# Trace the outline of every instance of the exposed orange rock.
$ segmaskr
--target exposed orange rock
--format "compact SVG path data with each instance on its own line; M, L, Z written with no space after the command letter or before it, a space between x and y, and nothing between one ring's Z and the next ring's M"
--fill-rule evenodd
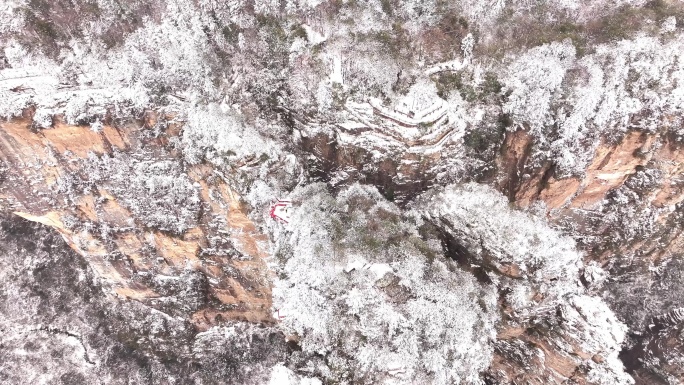
M88 219L92 221L97 221L98 219L97 213L95 211L95 203L93 195L84 195L78 199L78 203L77 205L79 212L85 216Z
M44 142L44 138L30 129L31 122L26 119L17 119L19 120L6 121L0 122L0 127L2 127L3 145L5 148L15 150L14 154L19 159L24 159L28 162L47 159L49 155L46 151L47 144ZM13 154L3 151L4 156L9 156ZM50 160L56 161L53 156Z
M159 295L152 291L146 288L136 288L136 289L125 287L118 287L114 289L115 293L122 297L135 300L141 301L146 299L158 297Z
M42 141L44 145L54 148L59 154L63 154L68 151L82 158L86 158L89 152L102 154L106 151L104 142L102 136L98 133L85 126L71 126L61 123L57 123L54 128L50 129L41 130L39 136L42 136Z
M511 179L506 179L507 183L503 188L502 192L508 192L509 199L512 199L520 205L525 206L529 205L539 197L540 191L543 188L542 181L547 170L547 168L542 168L533 176L528 174L524 174L519 181L517 186L514 181L518 180L517 173L522 172L523 171L516 171L516 175Z
M530 178L524 179L523 171L533 144L533 137L523 130L518 130L514 132L507 132L505 138L502 148L502 152L497 165L503 174L501 178L499 189L511 198L516 196L519 191L523 192L518 199L528 201L537 194L537 187L540 178Z
M650 150L657 136L635 131L631 131L619 144L613 145L602 144L596 151L594 159L587 169L579 194L572 200L572 206L587 209L604 199L608 191L622 185L629 175L633 174L638 166L644 166L652 157Z
M206 182L212 171L210 167L200 165L193 168L189 173L192 179L196 181L200 184L200 194L203 200L210 203L213 210L227 212L228 229L232 230L236 241L236 246L241 252L259 260L265 256L263 243L267 242L267 237L262 234L258 234L253 223L243 211L239 196L222 181L217 181L212 187Z
M96 191L78 196L65 197L54 188L58 180L67 174L78 175L78 160L87 158L89 153L108 154L115 150L125 152L134 147L139 130L144 129L133 126L123 129L106 126L98 133L88 127L74 126L58 123L52 128L38 131L32 130L28 119L19 119L0 123L0 159L12 167L12 176L20 185L9 191L3 191L6 200L18 206L17 215L52 227L59 231L71 247L86 257L96 272L111 284L113 292L122 297L140 301L152 306L159 295L155 289L136 278L148 274L163 274L175 280L190 269L205 275L208 279L207 295L213 299L213 305L187 315L199 329L205 329L221 321L240 320L255 322L272 322L270 273L263 259L268 255L267 238L258 231L245 212L235 191L208 166L197 166L189 171L189 176L200 183L200 197L210 209L206 217L224 216L227 225L222 229L206 228L204 220L196 227L179 234L170 234L136 225L134 216L106 186L96 186ZM234 247L242 258L234 259L234 255L217 252L202 255L202 250L208 246L210 239L225 238L230 241L224 248ZM74 217L97 226L74 229L65 225L65 217ZM168 157L173 156L173 152L163 147L167 140L149 142L146 146ZM157 116L148 116L147 123L153 124ZM107 229L119 229L107 236ZM40 197L50 196L51 201Z
M508 132L505 138L501 155L498 161L498 167L503 173L500 177L499 189L507 195L520 206L527 206L538 200L543 200L549 209L555 209L566 205L580 187L581 181L575 178L556 179L553 175L552 164L548 162L538 169L528 170L527 162L533 146L533 137L523 130Z
M112 225L117 226L124 227L128 225L132 217L132 215L129 210L120 205L116 198L104 189L99 189L99 195L105 201L99 205L100 209L98 216L100 219L112 224Z
M129 232L117 235L114 241L118 250L128 257L132 262L134 267L139 270L146 271L152 268L153 265L149 258L145 258L141 252L144 245L143 241L133 232Z
M574 177L558 180L552 177L548 181L546 188L542 189L539 195L539 199L546 203L547 207L550 209L556 209L565 206L576 193L580 186L580 180Z
M246 312L238 310L227 310L221 311L213 309L202 309L192 315L191 320L201 330L205 330L214 325L229 320L236 320L264 324L273 324L274 322L272 316L266 316L261 313L253 312Z
M44 149L49 148L60 154L68 152L85 159L90 151L101 154L107 152L105 140L121 149L126 148L126 139L113 127L105 126L100 134L85 126L72 126L59 122L53 128L36 131L30 129L31 122L27 119L19 119L1 123L3 132L16 143L15 149L22 150L22 155L29 159L37 157L43 158ZM42 151L34 152L30 149L38 149Z
M521 327L507 327L500 330L498 331L497 335L497 339L500 340L508 340L516 338L520 336L525 333L525 328Z
M40 185L44 188L53 188L61 174L61 170L57 165L58 162L50 147L46 146L38 135L29 131L30 121L21 119L16 121L4 121L0 122L0 157L3 162L12 167L14 172L19 173L27 180L36 181L41 181ZM18 200L25 201L22 197L17 197ZM41 168L30 167L38 165Z
M102 126L102 134L107 141L112 145L116 147L120 150L124 150L130 144L125 136L123 136L121 132L115 128L110 126Z
M181 268L185 266L191 266L194 268L198 268L201 263L197 256L199 249L198 241L186 241L173 237L165 235L160 232L155 232L153 236L157 252L165 259L167 263L175 267Z
M503 264L505 265L498 266L498 270L502 275L513 278L519 278L522 276L521 271L519 266L512 264Z
M573 374L580 363L577 359L573 360L570 356L561 354L558 349L550 345L545 341L535 341L534 345L544 353L544 364L546 368L560 375L560 378L572 378Z
M500 189L508 194L519 205L525 207L538 200L544 202L549 210L567 207L586 209L591 209L604 198L610 190L620 187L628 177L636 172L638 167L646 165L653 157L654 144L659 140L658 135L631 131L618 144L611 144L604 141L595 151L594 156L583 177L572 177L557 179L553 174L551 163L522 176L531 143L531 137L522 130L507 135L499 163L500 168L507 169L500 182ZM658 155L664 158L668 156Z
M30 221L40 223L57 229L61 232L66 230L64 229L64 225L60 219L60 213L52 211L42 215L33 215L28 213L20 212L14 212L14 214L19 216Z

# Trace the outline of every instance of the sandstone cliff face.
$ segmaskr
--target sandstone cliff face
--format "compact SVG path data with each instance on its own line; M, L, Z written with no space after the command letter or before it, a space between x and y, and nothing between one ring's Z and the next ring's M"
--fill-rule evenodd
M106 124L98 133L84 126L70 126L57 121L52 129L33 130L30 117L0 123L0 156L5 166L0 172L3 180L0 200L18 216L55 228L73 249L83 256L117 295L190 321L198 331L233 320L272 324L270 274L264 260L268 255L268 240L250 220L240 198L219 171L209 164L187 165L174 145L183 127L170 123L160 130L152 114L146 120L115 127ZM663 135L630 131L617 143L602 141L583 176L557 177L552 163L533 164L533 139L523 131L507 132L497 163L498 173L491 182L520 208L531 208L543 202L549 222L577 237L587 263L595 261L618 282L604 287L588 270L582 278L587 290L604 296L634 332L621 358L639 383L666 382L668 378L682 378L677 366L681 350L677 337L682 317L672 316L654 329L647 326L657 316L663 316L677 301L655 291L659 299L636 309L623 294L623 290L680 284L674 276L664 285L662 270L682 250L682 231L678 221L684 190L681 178L684 155L680 144ZM522 318L503 301L500 305L505 315L498 332L493 361L484 378L489 384L520 383L596 383L595 371L607 367L610 356L598 346L587 345L582 333L592 329L595 321L579 299L544 309L545 295L532 291L532 302L544 310ZM301 149L313 155L310 172L340 186L356 180L377 185L387 197L406 202L431 186L437 179L455 177L458 172L445 173L463 145L457 140L433 143L440 151L423 151L410 143L384 148L321 133L302 136ZM479 279L523 280L523 268L515 263L497 264L474 258L470 251L480 248L446 236L444 224L437 224L447 250L466 270L479 265L473 272ZM153 182L142 183L140 175Z
M664 145L669 149L676 145L662 141L658 135L631 131L618 143L614 144L603 141L595 151L593 159L582 177L555 178L554 166L549 162L540 167L535 167L528 162L533 140L524 130L508 133L503 145L500 167L505 174L499 183L500 189L507 192L510 199L521 206L528 206L535 201L543 201L549 210L569 208L584 209L592 209L605 198L608 192L621 186L630 175L634 174L655 157L655 162L676 162L670 150L655 152L656 141L659 149ZM672 190L669 188L663 193L667 194Z
M258 232L244 210L239 196L209 165L183 166L178 159L179 153L169 144L178 135L179 127L171 125L161 135L151 135L152 116L145 122L131 122L118 129L106 124L98 133L85 126L71 126L58 122L48 130L34 130L28 117L0 123L0 158L5 164L2 202L21 217L50 226L59 231L70 246L88 260L101 277L105 278L117 295L189 319L200 331L227 320L241 320L268 324L272 322L270 278L264 259L268 255L266 237ZM153 180L147 183L135 179L138 173Z
M523 131L508 133L501 150L499 187L517 206L525 208L539 202L544 204L549 219L559 224L571 222L574 230L579 232L578 237L588 252L587 258L606 264L618 253L648 255L652 263L657 264L668 254L679 252L680 227L673 222L679 215L679 205L684 199L684 188L681 179L684 156L682 144L665 135L635 131L630 131L617 143L602 142L595 150L593 159L583 175L560 178L555 176L554 165L548 162L540 166L532 164L529 155L532 139ZM619 245L615 245L610 235L616 233L622 233ZM629 205L631 211L619 213L621 208L626 210ZM647 213L649 218L639 215Z
M682 253L681 203L684 198L684 191L681 180L684 157L681 144L668 135L630 131L616 144L604 141L596 148L593 159L583 175L563 178L556 178L553 164L532 165L529 156L533 141L524 131L508 133L501 153L499 186L517 206L525 208L537 203L543 203L549 220L577 237L588 261L594 261L611 273L611 283L599 290L617 313L634 331L623 358L629 370L633 371L637 383L646 384L657 383L670 384L682 380L682 372L671 363L680 361L684 352L674 337L683 326L681 317L666 317L667 313L681 304L680 300L670 298L681 286L680 280L669 278L669 270L676 271L681 263ZM633 293L639 293L640 299L634 300ZM658 321L664 317L670 320L665 323ZM584 281L589 287L594 283Z
M315 156L314 160L309 164L310 173L314 176L330 182L334 185L343 185L358 181L377 186L386 197L399 203L408 201L419 193L434 185L437 172L430 168L438 163L443 154L437 151L432 153L416 150L404 142L389 146L381 144L377 146L355 143L348 143L341 141L333 135L322 133L310 137L306 136L301 141L302 150Z
M174 317L151 308L140 301L113 298L110 285L93 270L90 257L84 257L70 248L53 228L26 220L10 213L2 213L0 218L0 276L4 282L0 300L0 340L1 384L43 383L64 385L81 384L118 384L222 383L259 385L267 382L271 367L286 358L285 341L277 329L252 323L230 323L199 334L188 318Z
M506 133L496 161L497 174L486 179L509 198L518 208L538 211L541 203L548 222L574 236L584 253L585 262L608 271L612 282L603 286L603 277L588 268L582 279L588 290L603 296L632 331L626 345L623 359L639 384L669 383L675 379L682 380L681 374L670 362L678 362L684 353L673 339L682 324L680 319L660 334L645 330L654 318L660 316L681 303L675 296L681 285L678 279L664 278L663 271L674 266L682 257L681 203L684 199L684 185L681 178L684 159L682 144L666 134L629 131L618 141L602 140L596 148L592 159L582 175L564 177L556 175L556 168L550 160L540 163L534 156L535 139L523 130ZM561 308L522 322L514 316L502 323L492 366L487 375L488 383L597 383L586 374L587 364L599 365L606 359L602 353L581 348L581 339L572 340L572 327L587 328L564 319ZM359 180L376 185L388 196L404 202L419 194L445 174L447 159L460 159L461 143L443 145L437 154L412 155L410 143L388 148L369 141L362 145L351 145L337 135L320 134L303 140L303 148L315 156L314 170L325 176L343 171L348 180ZM481 247L477 245L464 246L457 243L452 249L452 256L465 266L478 265L475 274L486 272L520 280L520 267L513 264L496 266L472 258L469 251ZM635 290L645 292L641 301L635 301L631 293ZM370 168L363 166L371 162L378 167ZM665 343L669 348L658 348Z

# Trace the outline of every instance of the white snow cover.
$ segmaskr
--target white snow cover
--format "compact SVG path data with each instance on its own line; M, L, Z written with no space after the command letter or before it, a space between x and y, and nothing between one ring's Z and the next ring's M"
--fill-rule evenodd
M544 221L529 214L511 208L503 195L487 186L470 183L462 186L448 186L435 192L427 192L414 207L429 219L441 223L472 252L486 254L486 263L496 266L500 264L513 264L521 269L521 280L489 275L497 286L509 288L506 300L520 316L548 313L550 308L560 312L560 336L565 343L580 344L583 352L600 355L604 359L603 363L586 362L590 367L590 378L598 384L630 384L634 381L624 370L623 364L618 358L627 328L615 315L601 298L586 295L579 283L579 274L582 263L581 255L576 251L574 241L552 229ZM543 299L531 301L534 292L542 294ZM598 276L600 272L590 266L589 270Z
M198 106L188 110L182 138L185 157L192 163L197 163L204 157L212 161L219 162L228 157L242 158L250 155L259 156L263 154L275 154L273 143L265 141L254 128L244 122L237 112L224 105L211 104L207 106Z
M654 131L663 127L677 127L681 122L681 117L684 107L684 37L680 35L674 37L659 37L641 36L631 40L623 40L616 43L599 45L595 53L576 59L575 50L570 41L547 44L530 50L513 61L502 80L510 94L508 100L503 107L505 112L510 114L516 123L513 130L521 126L534 135L539 145L548 145L561 174L578 173L585 169L593 154L599 134L616 137L633 127ZM572 77L568 79L569 70L573 71Z
M600 298L581 295L568 297L567 305L562 305L561 310L565 323L565 330L577 341L582 342L584 352L594 352L601 355L604 361L600 366L591 361L587 361L591 367L587 379L593 383L601 385L626 385L635 383L633 378L626 373L622 362L618 357L627 332L627 326L618 320L614 314Z
M23 18L17 16L17 10L20 7L25 5L26 0L4 0L0 5L0 34L7 32L11 32L20 30L24 23Z
M552 229L542 220L524 212L510 209L507 199L499 192L488 186L472 183L461 186L452 185L432 192L426 193L416 206L428 218L445 223L454 230L459 232L464 239L472 239L471 252L478 254L486 253L491 263L496 266L513 265L519 268L521 276L525 279L539 285L539 289L545 294L549 302L571 293L579 293L579 270L581 266L581 255L576 251L574 241ZM484 245L486 250L482 249L480 245Z
M560 43L556 42L531 49L517 59L509 66L505 79L506 85L512 91L503 107L504 112L509 113L514 120L528 124L529 130L539 136L541 131L553 121L551 105L552 97L559 88L567 70L573 62L575 55L575 47L568 41Z
M51 124L51 116L55 114L63 114L67 122L72 124L105 114L105 107L110 107L117 111L128 111L145 107L148 103L147 95L139 90L118 85L110 87L93 85L86 87L62 85L60 79L65 71L65 65L60 66L53 61L40 56L34 56L15 42L10 42L4 49L4 55L11 67L0 70L0 116L7 117L20 115L22 110L30 105L36 105L37 123L45 128Z
M552 229L541 219L509 207L504 196L485 185L467 184L462 186L451 186L424 194L402 218L398 209L369 187L352 185L333 198L321 184L299 187L290 196L295 202L299 201L288 230L276 232L276 269L279 277L273 290L274 306L287 315L280 324L286 334L299 336L303 352L322 354L329 364L310 364L308 372L333 381L340 372L332 371L333 366L357 379L370 378L383 383L478 383L480 371L488 367L494 340L494 326L500 321L496 311L496 288L507 288L506 301L520 317L553 317L560 312L558 337L548 337L555 343L580 345L583 352L605 358L601 363L588 362L591 377L598 383L631 384L618 357L626 328L600 298L586 295L579 281L581 258L572 240ZM484 286L445 258L438 240L421 244L416 232L423 219L440 224L460 238L472 253L487 252L488 263L500 266L511 264L520 267L520 278L490 275L493 284ZM398 244L392 244L393 234L403 234Z
M280 364L273 367L268 385L321 385L322 383L319 379L315 378L301 377L283 365Z
M479 372L488 366L491 354L489 343L494 337L493 323L499 316L486 310L495 308L496 295L492 290L480 286L473 277L439 260L430 261L413 243L418 242L416 226L399 219L399 211L373 188L357 185L350 186L335 199L327 193L323 185L312 185L294 190L291 199L306 202L297 206L290 223L291 233L281 233L277 239L280 258L285 258L273 291L274 307L282 309L288 316L280 322L287 334L295 333L301 337L300 344L304 351L326 355L331 365L358 378L387 379L392 378L402 384L417 383L449 384L454 382L477 383ZM396 233L404 233L401 244L387 247L380 246ZM367 232L368 221L378 221L378 228L371 234ZM335 378L336 374L320 368L322 375ZM342 212L343 223L332 212Z

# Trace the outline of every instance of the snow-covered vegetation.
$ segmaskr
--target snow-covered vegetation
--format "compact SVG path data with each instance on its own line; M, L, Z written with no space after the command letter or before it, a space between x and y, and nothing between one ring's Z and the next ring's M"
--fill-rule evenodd
M607 28L602 30L580 24L595 11L602 22L623 22L638 19L638 1L611 2L600 8L561 1L547 1L545 12L524 2L403 2L384 1L338 2L332 9L323 2L287 2L283 8L275 2L257 2L252 9L237 2L192 4L180 1L144 5L134 2L124 5L101 0L80 9L82 20L74 19L77 34L49 19L49 12L60 13L69 21L75 16L60 2L10 3L4 5L2 14L20 16L3 23L4 65L0 67L0 115L13 116L31 104L37 106L37 125L50 126L49 115L63 114L69 123L90 123L104 118L108 110L131 114L157 104L184 112L186 102L245 103L253 111L244 116L254 125L252 114L256 106L258 116L295 115L331 119L347 100L363 101L372 96L400 105L415 82L421 83L425 66L453 60L462 64L456 69L442 65L440 72L462 72L456 85L468 103L467 114L484 118L471 123L475 130L487 131L487 115L502 114L509 120L508 129L527 129L537 137L537 156L555 161L559 174L578 174L585 168L599 135L617 138L628 128L655 130L665 126L677 130L684 94L682 83L682 42L676 5L653 4L654 22L663 23L655 29L643 22L644 34L635 34ZM537 46L517 48L515 40L501 61L494 62L487 55L495 44L497 29L491 22L505 17L512 26L531 18L572 20L573 16L580 19ZM503 88L493 90L501 98L484 98L478 91L488 87L486 73L496 75ZM15 31L33 22L36 29L33 45L15 36ZM189 117L216 116L216 112L203 113L200 109ZM206 138L227 146L217 133ZM620 38L605 43L604 37L612 33ZM201 139L195 132L191 124L190 140ZM443 31L455 24L452 36ZM315 9L317 16L304 16Z
M215 164L228 163L236 159L243 159L248 157L277 156L277 151L273 148L274 144L261 136L257 130L250 126L238 112L229 110L222 106L212 104L206 107L199 107L188 111L182 139L184 154L188 161L194 164L207 160Z
M569 40L537 47L516 59L503 79L508 98L502 109L514 119L513 129L523 126L539 139L538 145L551 151L550 157L557 162L562 173L580 173L587 165L600 136L618 138L628 130L636 128L654 132L665 127L677 131L684 104L683 65L684 40L680 37L654 37L640 36L633 40L625 40L612 44L603 44L595 47L595 53L576 59L575 49Z
M417 224L402 216L397 207L388 202L373 188L354 185L334 197L327 192L324 185L316 184L294 191L293 199L307 202L296 210L288 228L279 235L276 256L283 265L276 270L280 277L274 295L274 305L285 317L280 324L287 334L296 335L302 348L303 357L293 359L298 371L314 373L327 381L355 382L384 379L401 383L431 383L476 382L480 371L486 368L491 354L489 343L494 337L494 324L497 320L495 291L479 284L473 277L457 268L453 262L443 258L437 238L422 239Z
M57 191L73 206L84 194L103 201L110 193L133 218L125 225L181 236L190 229L227 223L225 218L204 219L203 183L219 180L241 195L254 228L269 233L274 277L273 304L279 313L277 359L253 349L268 349L273 330L237 323L196 334L189 355L244 380L251 371L223 358L245 355L262 382L270 375L270 383L479 383L513 337L537 356L553 361L557 352L590 382L601 384L630 384L618 355L626 335L621 319L642 327L651 313L672 307L677 298L647 278L631 277L605 296L621 308L620 320L596 294L612 280L605 276L614 271L642 271L625 263L587 265L570 235L577 235L571 213L556 229L540 216L512 208L507 198L482 182L499 187L501 175L509 171L500 161L503 138L520 129L530 134L529 148L516 148L512 176L529 181L535 168L547 167L537 195L549 179L583 175L600 143L615 143L632 129L659 135L672 143L684 143L684 6L675 1L463 0L297 0L215 1L11 0L0 3L0 118L31 118L31 129L43 135L58 122L86 126L103 137L103 125L144 126L124 147L76 160L63 153L66 170L57 177ZM604 256L616 245L658 235L666 242L661 214L682 209L676 205L655 209L645 199L661 181L658 169L650 163L607 194L595 215L583 223L579 244ZM294 202L292 219L288 225L264 221L270 200L285 196ZM633 284L659 293L646 307L616 297ZM208 303L201 292L189 289L176 296L184 303L168 305L191 313ZM669 255L647 265L674 288L682 285L674 274L661 271L680 264ZM59 336L71 363L82 352L73 336ZM180 281L191 288L207 277L187 272ZM97 227L93 217L79 224L65 217L65 225ZM293 352L280 356L285 335ZM119 337L134 345L134 331ZM8 167L0 162L0 184ZM101 225L102 239L112 230ZM596 243L593 235L611 238Z
M500 324L497 297L503 293L506 305L519 317L540 317L555 307L568 314L561 327L589 334L571 335L570 343L580 344L583 350L608 354L605 364L591 365L593 375L603 383L631 383L617 358L625 328L599 298L586 296L578 278L582 262L572 240L560 235L541 220L509 208L503 196L489 188L473 184L430 192L416 202L412 210L404 214L375 190L361 185L352 185L334 197L320 183L295 190L291 198L300 203L287 227L276 229L276 271L279 277L274 290L274 305L283 317L280 327L302 347L302 353L293 357L292 368L331 381L353 382L385 378L392 383L428 383L477 382L481 371L487 367L496 340L494 330ZM444 234L459 243L470 255L468 261L452 254ZM486 267L488 278L479 280L469 271L476 266Z
M515 311L526 311L532 295L536 292L543 294L544 302L552 303L569 294L575 294L581 291L579 283L579 269L582 265L580 252L576 251L574 242L571 238L562 236L542 220L525 213L508 208L508 201L500 193L486 186L475 184L468 184L461 187L451 186L427 193L418 200L417 207L425 207L425 218L444 228L459 243L467 250L471 259L468 263L487 265L492 269L499 272L502 277L491 276L495 280L501 279L500 284L507 288L510 284L511 295L509 300ZM519 295L526 291L529 297Z
M131 209L135 217L139 218L145 225L154 228L181 233L195 225L200 203L197 187L193 183L188 176L180 172L177 164L170 162L158 162L152 163L142 162L135 165L127 183L122 175L121 184L114 189L115 193L122 197L125 205Z
M130 158L122 155L112 157L92 155L85 163L84 168L89 171L87 176L76 175L62 177L61 188L72 190L69 195L77 197L79 193L91 193L93 184L97 184L104 190L114 194L143 226L181 234L196 225L200 204L198 185L185 174L178 163L173 161L150 161Z

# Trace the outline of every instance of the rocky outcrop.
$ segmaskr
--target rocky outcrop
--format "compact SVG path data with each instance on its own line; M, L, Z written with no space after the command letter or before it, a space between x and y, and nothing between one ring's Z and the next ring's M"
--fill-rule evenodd
M0 383L7 384L128 384L134 382L146 384L174 382L184 384L194 383L254 385L267 383L271 366L286 359L285 337L275 328L246 322L227 322L206 332L198 333L195 326L187 319L172 316L153 309L139 301L114 298L97 272L90 268L93 262L72 250L54 229L3 212L0 216L0 277L4 283L0 301L0 360Z
M117 125L105 124L97 132L86 126L69 126L56 118L52 128L35 130L29 115L0 124L0 158L4 165L0 171L0 201L17 215L56 229L73 249L81 254L118 297L138 302L189 322L199 331L233 320L272 324L270 275L264 259L268 254L268 240L250 219L238 194L221 172L209 164L186 164L175 145L183 127L150 114L142 121ZM513 204L524 208L543 203L550 222L578 237L587 262L596 261L618 281L639 277L652 277L643 281L626 281L603 288L584 279L587 292L606 294L616 313L636 330L641 330L639 317L627 318L632 310L619 300L620 290L658 282L653 267L666 262L682 250L683 231L677 220L680 204L684 199L684 185L680 181L684 156L680 144L665 135L630 131L618 142L603 141L596 147L593 159L582 176L559 177L552 162L536 163L534 139L523 131L507 132L497 163L498 175L491 181ZM616 319L611 321L617 334L602 334L600 343L586 345L602 332L595 315L586 307L587 296L571 296L547 306L549 295L533 288L527 294L536 311L523 317L508 304L511 293L502 282L515 282L530 279L523 266L512 261L497 261L492 255L510 255L506 250L490 249L475 238L465 243L467 227L443 221L435 223L448 255L486 284L499 283L504 318L499 328L492 365L483 378L490 384L523 383L598 383L601 377L619 378L616 348L623 342ZM377 185L387 198L403 203L444 179L457 176L463 142L452 133L427 144L402 143L395 138L384 142L372 141L382 134L372 130L352 135L341 130L315 131L309 126L298 130L300 149L309 154L309 174L327 180L334 188L356 181ZM645 383L680 377L676 363L682 348L676 343L677 324L655 330L647 329L637 337L631 336L621 358L638 382ZM650 221L648 228L631 229L623 224L630 220L636 223ZM653 308L665 315L671 302L663 301ZM654 316L650 307L638 315L643 319ZM539 285L556 285L556 277L543 276L548 282ZM630 256L631 265L624 266L625 255ZM678 319L678 313L662 320Z
M533 146L532 138L524 131L516 131L508 134L503 145L500 167L506 172L499 184L501 189L508 192L509 198L521 206L527 206L536 201L543 201L549 210L565 208L582 209L592 209L605 198L609 191L620 187L628 177L647 164L655 155L657 159L667 160L673 154L653 154L657 144L661 144L659 136L631 130L619 143L611 143L605 140L595 149L593 159L581 177L555 177L554 166L551 162L545 162L540 168L527 163Z
M545 213L549 222L573 236L584 253L585 262L606 270L611 277L611 285L583 280L589 290L602 292L617 315L633 330L641 330L652 316L670 311L673 302L665 292L677 292L676 283L664 282L662 272L672 260L681 259L684 249L684 232L681 225L681 203L684 199L682 144L666 132L627 131L619 140L602 139L596 146L587 167L581 175L561 176L553 162L540 155L535 138L523 130L506 132L496 163L497 173L489 181L517 207ZM462 142L443 144L439 151L413 153L409 142L389 147L378 141L363 140L359 132L351 140L343 130L303 137L302 148L314 156L312 162L314 173L329 180L338 173L344 176L331 182L338 184L358 180L374 184L388 197L396 198L398 202L407 201L459 167L454 165L464 147ZM530 382L567 381L586 382L588 377L577 375L589 363L604 360L601 354L575 352L569 355L552 349L533 349L542 346L575 346L577 341L550 342L553 337L533 330L530 325L509 324L502 329L489 379L491 383ZM628 357L639 357L628 366L639 383L653 383L652 373L662 371L659 378L682 378L672 366L652 364L654 359L666 362L682 355L681 349L673 345L668 357L649 340L630 334L626 346L643 346L643 352ZM520 280L520 268L514 264L491 264L486 253L476 258L472 252L482 247L476 242L471 245L459 244L447 233L444 241L451 256L481 279L490 280L487 272ZM559 327L561 320L535 320ZM641 302L631 299L635 290L643 293ZM659 289L651 295L654 285Z
M117 127L105 125L97 132L86 126L71 126L58 121L49 129L35 130L29 117L0 123L0 158L6 166L0 197L18 216L53 227L60 233L71 247L85 257L96 271L111 284L113 292L118 295L191 320L200 331L229 319L263 323L272 323L270 280L264 259L267 254L267 241L247 216L238 194L208 165L187 166L180 160L180 155L170 144L179 133L179 126L170 126L158 135L152 135L153 117L149 116L147 122L133 122Z
M617 358L617 352L606 350L605 347L620 342L622 331L614 318L608 326L617 327L613 330L602 330L597 325L599 314L598 301L586 304L587 297L573 297L567 302L537 314L527 322L502 328L497 337L493 362L485 376L486 384L563 384L567 383L590 384L630 382L625 374L620 375L610 371L611 365L618 367L622 365Z
M678 318L671 315L678 300L669 298L681 289L680 280L673 278L669 271L677 271L684 251L680 221L681 203L684 199L684 189L681 180L684 157L681 144L665 134L630 131L619 142L613 143L604 140L596 149L592 160L582 176L556 177L553 164L534 165L529 156L532 140L526 133L519 131L507 134L499 164L501 173L499 188L507 193L513 203L524 208L540 202L544 204L549 220L574 235L585 252L585 261L596 261L611 273L611 284L601 289L614 310L635 331L622 357L639 384L675 383L684 379L681 372L673 362L680 362L684 354L682 347L675 342L678 325L660 326L660 321ZM641 331L650 323L658 330ZM640 300L633 299L634 293L639 293ZM665 313L670 317L655 317Z
M497 289L502 318L497 327L493 361L484 378L488 384L534 383L555 384L575 383L584 384L629 384L631 381L618 357L627 329L603 301L580 283L583 265L573 241L552 229L542 220L519 210L510 209L506 198L489 187L471 183L456 187L450 186L426 193L417 206L428 206L422 218L435 227L448 256L458 262L461 267L472 272L480 281Z
M313 176L337 186L341 186L357 181L374 185L389 199L399 203L404 202L430 187L434 178L434 172L426 168L433 164L435 159L439 159L440 154L426 154L406 152L405 149L399 148L380 150L342 142L326 134L318 134L310 137L304 137L301 142L303 150L316 156L309 162L309 172Z
M527 207L537 202L543 203L551 220L559 224L571 222L581 241L589 253L588 258L607 263L610 256L617 253L650 255L650 262L660 262L664 255L681 250L678 246L681 229L672 220L677 217L679 205L684 199L684 186L680 180L684 156L682 144L665 135L630 130L618 143L611 143L605 140L597 147L592 160L584 173L578 176L556 177L553 163L547 162L540 166L534 165L529 156L532 140L524 131L509 132L502 147L502 153L499 163L500 170L499 189L508 193L509 199L520 207ZM629 232L643 225L650 220L648 234L642 233L638 237ZM612 233L624 233L619 246L615 244ZM638 217L642 213L648 213L652 218ZM620 210L629 209L633 212L620 214Z

